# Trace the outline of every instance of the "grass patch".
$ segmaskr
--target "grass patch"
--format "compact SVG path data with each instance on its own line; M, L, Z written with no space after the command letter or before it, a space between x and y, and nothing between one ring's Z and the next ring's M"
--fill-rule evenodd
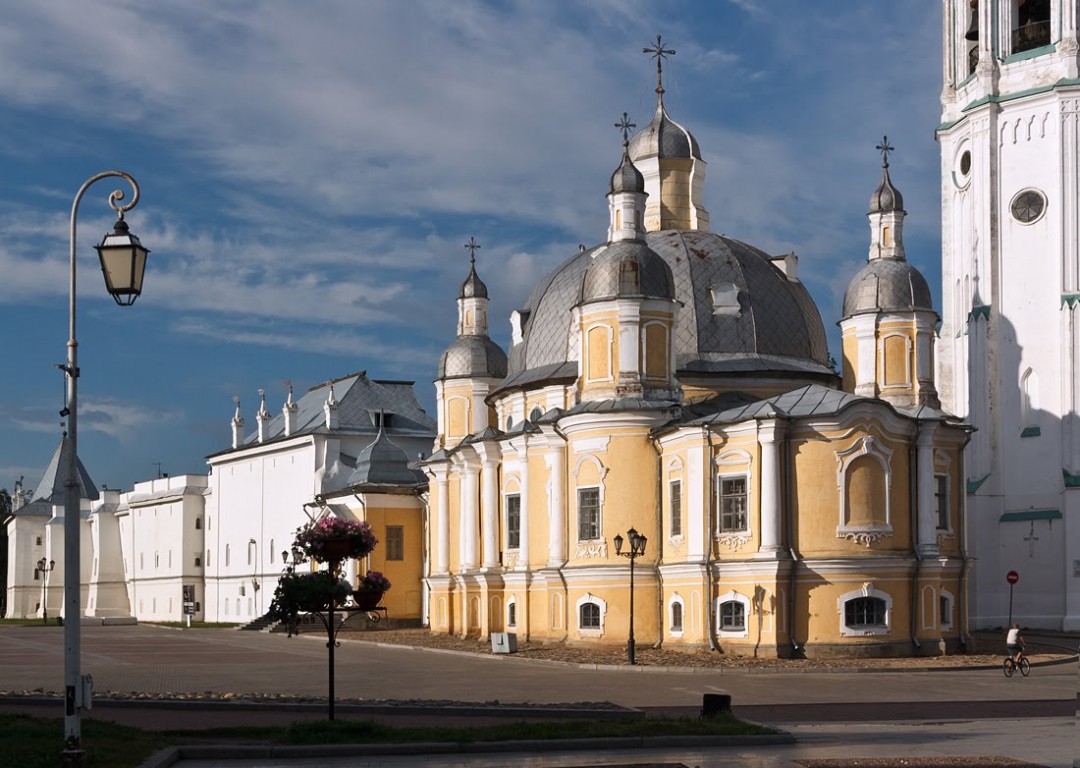
M40 627L49 626L59 626L55 618L51 619L48 624L44 623L41 618L6 618L0 620L0 626L36 626Z
M392 744L426 742L466 743L515 740L698 735L747 735L770 734L776 731L743 722L728 713L715 718L671 718L546 722L518 722L474 727L393 727L370 720L347 720L298 722L286 727L253 727L219 728L202 731L147 731L88 718L82 720L83 746L87 754L87 766L91 768L136 768L152 754L165 746L202 743L262 743L304 745L327 744ZM24 715L0 715L0 753L9 764L27 768L53 768L58 764L63 740L63 718L43 718Z

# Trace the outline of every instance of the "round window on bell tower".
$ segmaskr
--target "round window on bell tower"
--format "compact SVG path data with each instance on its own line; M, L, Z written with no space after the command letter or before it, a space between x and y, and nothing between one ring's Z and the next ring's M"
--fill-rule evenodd
M1041 218L1045 211L1046 199L1041 192L1031 189L1020 191L1013 199L1010 205L1010 210L1014 219L1022 224L1032 224Z

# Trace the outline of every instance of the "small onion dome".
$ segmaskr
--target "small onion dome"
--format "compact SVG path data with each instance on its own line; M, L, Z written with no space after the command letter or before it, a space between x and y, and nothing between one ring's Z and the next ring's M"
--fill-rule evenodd
M885 166L881 183L872 195L870 199L869 213L881 213L903 211L903 199L901 193L892 185L887 166Z
M642 241L621 241L607 246L593 258L585 273L582 285L581 301L586 302L625 297L673 299L675 294L672 271L663 258Z
M622 162L613 174L610 181L610 193L613 194L625 192L644 193L645 189L644 177L633 164L625 147Z
M375 440L361 451L357 457L356 467L347 480L347 485L415 485L422 481L417 472L409 468L409 460L404 450L392 442L380 428Z
M441 357L438 368L438 379L457 378L504 378L507 373L507 357L504 351L486 335L461 335L446 350Z
M475 269L475 265L471 265L469 274L463 283L459 294L459 298L488 298L488 292L486 286L476 273Z
M875 259L864 265L851 280L845 293L843 305L843 315L845 319L857 314L883 312L934 311L931 292L926 280L918 270L906 261L897 259Z
M701 159L701 154L696 140L688 130L674 121L667 115L662 100L658 100L657 109L651 122L630 140L629 155L633 160L640 160L647 157L668 158Z

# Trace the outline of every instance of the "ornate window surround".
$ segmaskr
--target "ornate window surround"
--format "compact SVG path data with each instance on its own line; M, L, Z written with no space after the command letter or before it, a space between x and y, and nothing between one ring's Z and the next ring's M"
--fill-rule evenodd
M513 629L517 626L516 621L517 617L516 615L517 601L515 596L512 596L507 599L505 606L505 626L509 629Z
M910 387L912 383L912 340L910 336L904 333L896 331L891 331L883 334L878 341L878 358L881 362L881 383L882 389L898 389ZM887 367L886 346L890 338L901 338L904 343L905 354L904 359L904 373L902 382L891 384L887 383L890 373Z
M939 628L942 632L953 630L956 602L954 596L951 592L945 589L941 589L938 598L939 601L937 606L938 620L940 624ZM945 601L947 608L947 615L948 619L946 622L941 616L941 601Z
M717 634L722 638L747 638L749 634L749 620L752 612L750 598L730 589L728 592L718 596L715 601L714 608L716 620ZM742 630L725 630L721 628L721 610L723 605L730 602L735 602L743 605L744 625Z
M712 490L716 512L716 528L713 532L714 539L736 551L751 540L754 530L754 504L752 504L753 475L752 471L753 463L751 455L743 449L730 449L719 454L714 461L714 481ZM738 531L721 531L721 496L722 480L742 477L746 479L747 496L746 529Z
M610 323L600 322L594 322L585 327L582 334L585 350L580 364L582 380L587 383L600 382L615 382L617 372L613 370L615 366L614 357L615 333ZM590 377L589 360L593 352L591 334L598 329L603 329L606 333L606 349L604 353L607 358L607 365L608 377Z
M687 615L684 600L678 593L674 593L668 603L668 630L670 635L674 637L679 637L683 636ZM674 611L676 605L680 610L680 622L677 628L674 622Z
M871 435L865 435L853 443L849 448L835 452L838 464L837 475L837 484L839 503L839 522L837 530L837 538L846 538L869 547L875 541L892 535L893 529L891 523L891 501L892 483L891 460L893 451ZM869 456L875 459L881 464L885 481L885 522L881 525L864 525L856 526L848 525L848 501L846 493L846 478L851 465L855 460L864 456Z
M606 626L606 620L607 602L598 596L587 592L575 602L575 620L579 634L583 637L602 637ZM581 609L584 604L592 604L598 606L600 613L600 624L599 628L585 628L581 626Z
M875 588L872 582L865 582L861 587L843 594L837 598L837 606L839 630L842 637L856 637L886 635L890 632L892 616L892 605L893 601L891 595ZM885 626L863 627L857 627L853 628L846 625L846 604L851 600L860 598L875 598L885 601Z
M609 470L596 456L587 454L579 457L574 468L574 489L573 493L575 541L577 541L577 558L607 558L607 544L603 532L603 525L606 484L605 480ZM599 509L598 538L586 540L577 539L577 533L580 529L579 490L598 487L598 505ZM582 484L578 481L583 465L587 462L594 464L599 478L597 483Z

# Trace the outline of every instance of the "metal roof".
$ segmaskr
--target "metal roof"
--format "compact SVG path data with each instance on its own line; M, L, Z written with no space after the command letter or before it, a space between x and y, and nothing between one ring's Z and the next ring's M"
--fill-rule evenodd
M897 311L912 311L917 310L934 311L931 292L925 277L913 266L906 261L898 258L881 258L871 260L858 271L848 284L843 301L843 314L844 320L856 314Z

